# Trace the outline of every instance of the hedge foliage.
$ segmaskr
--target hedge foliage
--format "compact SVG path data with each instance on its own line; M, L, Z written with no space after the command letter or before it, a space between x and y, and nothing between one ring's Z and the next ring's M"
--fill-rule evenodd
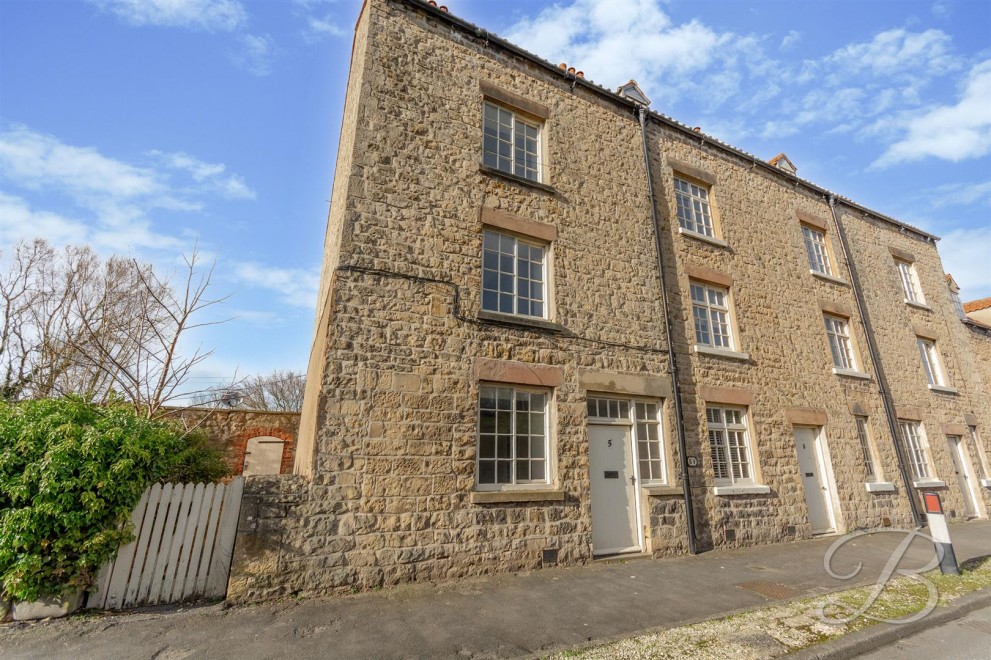
M187 434L177 422L148 420L135 414L134 409L122 404L96 405L77 397L0 404L0 592L16 600L32 601L44 596L63 595L92 585L101 565L115 555L118 547L134 538L129 519L144 490L155 481L213 481L229 473L220 450L210 445L201 433Z

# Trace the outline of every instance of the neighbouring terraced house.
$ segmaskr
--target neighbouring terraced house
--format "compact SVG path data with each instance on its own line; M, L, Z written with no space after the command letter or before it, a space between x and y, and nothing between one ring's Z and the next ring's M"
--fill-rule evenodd
M888 526L911 526L920 521L919 491L939 491L951 518L984 517L991 503L989 472L991 330L959 312L932 235L803 180L784 154L768 163L653 111L634 81L610 92L563 65L551 64L430 4L416 0L366 0L356 29L326 242L315 335L293 479L256 483L256 525L278 540L261 569L241 571L234 597L323 592L578 563L615 553L649 553L657 557Z

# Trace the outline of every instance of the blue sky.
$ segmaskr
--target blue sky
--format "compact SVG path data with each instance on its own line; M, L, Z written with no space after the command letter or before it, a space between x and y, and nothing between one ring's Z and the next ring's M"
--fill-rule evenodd
M304 370L311 342L316 288L354 25L361 4L356 0L86 0L60 2L0 0L0 248L40 234L57 244L88 242L103 254L126 253L171 269L196 241L206 256L216 259L215 292L232 295L221 315L237 317L192 339L217 350L189 386L193 390L231 377L283 368ZM609 89L634 77L652 100L652 108L765 159L786 151L803 177L882 212L940 235L944 267L958 279L964 300L991 296L991 148L991 1L843 1L839 2L610 0L515 1L446 0L449 10L554 62L565 61Z

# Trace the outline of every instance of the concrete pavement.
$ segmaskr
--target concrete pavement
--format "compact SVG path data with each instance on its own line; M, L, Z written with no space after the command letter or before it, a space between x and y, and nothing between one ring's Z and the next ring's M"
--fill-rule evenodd
M859 656L863 660L886 660L893 657L926 660L933 658L939 658L947 660L986 660L991 654L991 607L986 607L953 621L926 630L879 649L871 653Z
M873 582L903 537L889 532L854 538L835 554L832 567L837 574L849 573L862 561L864 568L853 580L839 580L827 574L822 559L836 537L738 550L709 552L695 557L600 562L584 567L546 569L530 573L460 581L439 585L421 584L347 597L283 602L233 608L220 606L170 608L119 615L91 615L43 623L0 626L0 656L18 658L186 658L270 658L509 657L539 653L590 642L614 639L658 628L668 628L797 597L814 595ZM991 522L976 521L950 527L959 561L991 553ZM934 554L931 543L914 539L900 566L912 568L923 566Z

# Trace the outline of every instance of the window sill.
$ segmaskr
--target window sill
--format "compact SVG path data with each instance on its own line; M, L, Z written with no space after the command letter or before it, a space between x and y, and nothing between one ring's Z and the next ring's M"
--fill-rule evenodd
M833 373L839 376L859 379L864 380L872 380L872 378L869 374L855 370L838 368L834 367L832 370Z
M809 272L814 276L825 281L836 284L844 286L850 286L848 282L838 277L829 274L823 273L810 269Z
M675 486L655 485L651 485L649 486L643 486L642 491L649 496L683 496L684 494L683 490Z
M725 241L718 238L712 237L679 227L677 232L680 234L697 240L721 247L728 248L729 244Z
M943 488L947 486L944 481L937 479L930 478L926 479L917 480L913 481L913 486L917 488Z
M537 189L542 191L556 194L556 189L550 185L529 179L479 163L479 171L484 174L504 179L508 181Z
M480 320L504 325L521 326L546 330L556 333L562 333L568 331L565 327L555 322L544 319L519 315L514 315L484 310L480 310L475 317Z
M947 394L951 394L955 395L959 393L957 389L951 387L939 385L928 385L928 389L932 391Z
M894 484L890 482L869 482L865 483L866 492L895 492L896 489Z
M565 492L559 489L547 490L515 490L493 491L471 491L470 502L474 504L507 503L520 502L560 502L565 500Z
M759 494L769 494L771 491L770 487L765 485L741 485L739 486L719 486L713 487L712 491L714 495L721 496Z
M983 478L985 479L980 479L980 484L985 488L991 489L991 479L987 478Z
M904 299L904 303L909 306L926 311L932 311L932 308L928 304L907 300L909 299Z
M693 349L695 353L715 356L744 361L750 361L750 356L748 353L736 351L731 349L727 349L700 345L695 345Z

